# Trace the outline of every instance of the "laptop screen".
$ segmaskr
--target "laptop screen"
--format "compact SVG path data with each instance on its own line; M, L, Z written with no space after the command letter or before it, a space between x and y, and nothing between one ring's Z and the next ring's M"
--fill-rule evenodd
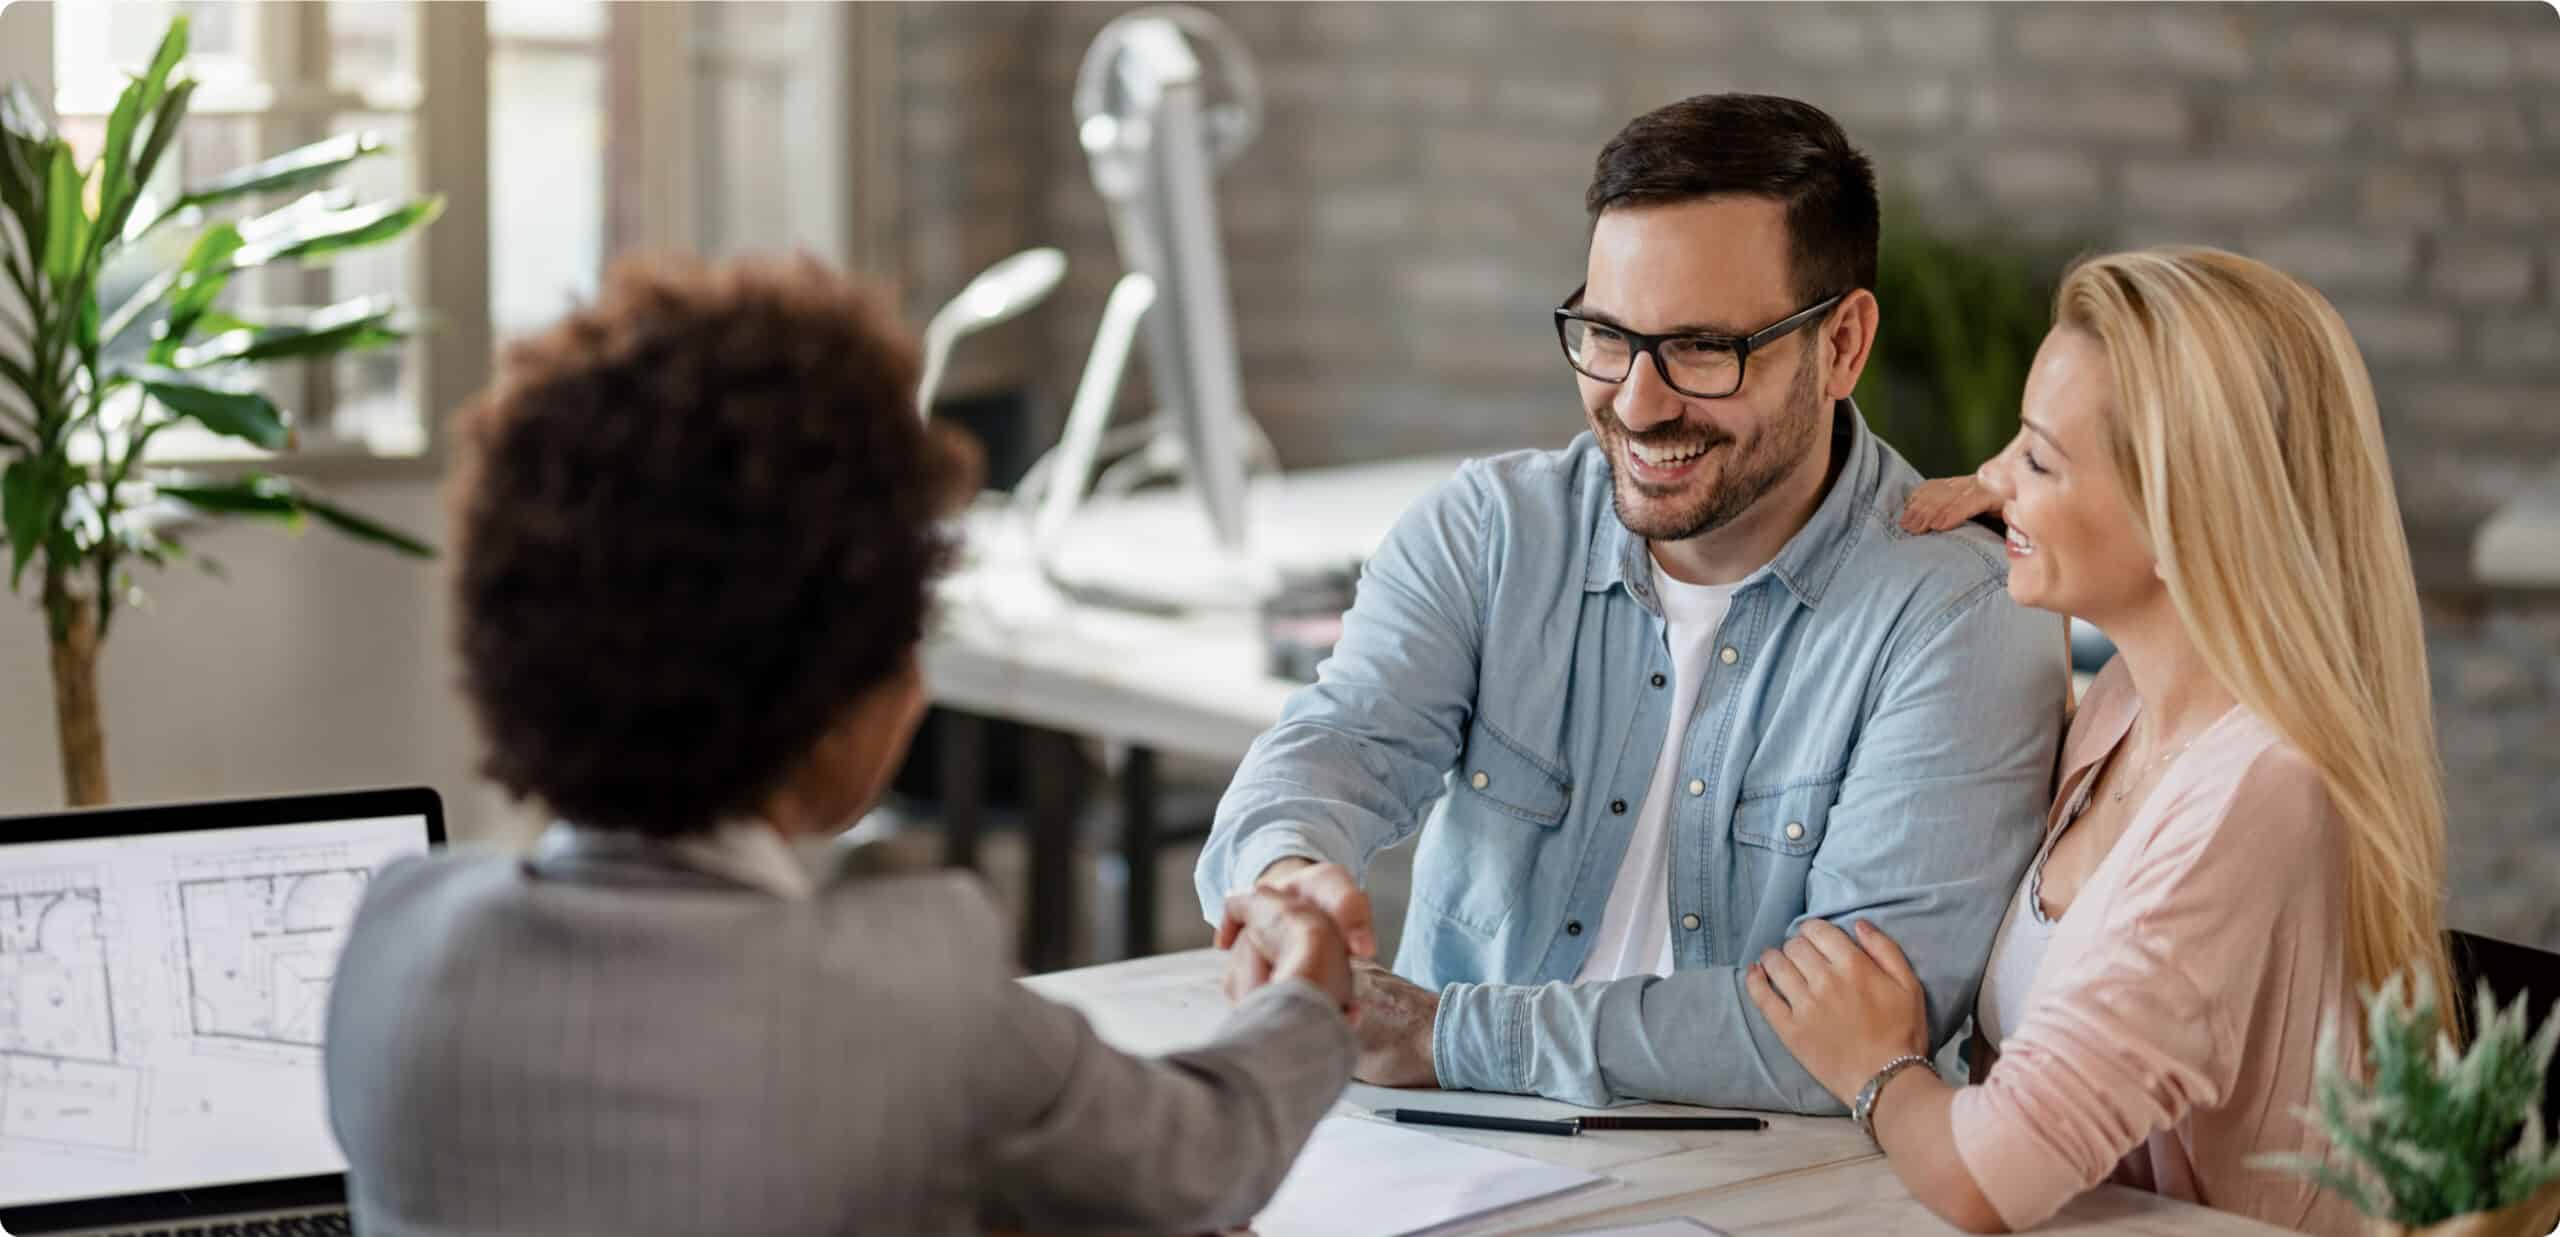
M206 827L192 827L185 808L143 809L150 832L35 840L19 825L82 820L72 815L0 823L0 1207L175 1191L344 1172L325 1114L320 1053L329 984L351 918L373 874L396 858L425 853L442 831L429 794L419 814L300 820L270 811L258 822L254 804L207 805ZM335 807L414 808L418 797L388 792L310 801Z

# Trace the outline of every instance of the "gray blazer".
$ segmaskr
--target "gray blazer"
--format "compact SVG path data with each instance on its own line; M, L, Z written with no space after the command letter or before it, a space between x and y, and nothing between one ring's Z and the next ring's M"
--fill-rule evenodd
M1350 1076L1355 1042L1330 1000L1302 981L1272 985L1241 1004L1206 1048L1158 1060L1131 1058L1101 1043L1081 1016L1014 983L1002 919L970 878L817 876L795 890L667 846L591 832L557 844L531 857L454 853L399 862L378 875L351 929L330 999L326 1068L332 1124L348 1159L357 1224L370 1237L458 1234L935 1234L975 1232L985 1224L1195 1231L1243 1224L1260 1208Z

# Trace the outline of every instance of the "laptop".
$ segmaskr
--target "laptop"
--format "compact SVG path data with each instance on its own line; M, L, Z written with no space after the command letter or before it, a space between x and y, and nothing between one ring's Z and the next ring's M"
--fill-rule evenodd
M328 1126L320 1058L329 984L350 921L374 873L445 842L441 803L432 789L407 788L0 818L0 1232L19 1235L178 1233L346 1233L345 1163Z

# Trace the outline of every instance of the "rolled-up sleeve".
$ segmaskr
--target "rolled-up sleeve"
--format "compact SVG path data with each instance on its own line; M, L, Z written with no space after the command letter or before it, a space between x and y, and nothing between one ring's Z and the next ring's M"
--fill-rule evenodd
M2048 997L2041 990L2025 1024L2007 1040L1986 1083L1959 1091L1951 1114L1956 1145L1971 1176L2006 1224L2017 1230L2042 1222L2072 1198L2101 1182L2146 1137L2220 1095L2236 1055L2196 986L2146 942L2129 941L2093 970L2070 978Z
M1473 704L1490 581L1491 501L1471 465L1404 513L1367 564L1340 640L1314 683L1292 694L1278 723L1254 743L1221 801L1194 875L1204 916L1216 922L1227 896L1279 859L1294 856L1340 863L1359 876L1379 850L1410 837L1420 827L1424 810L1441 794Z

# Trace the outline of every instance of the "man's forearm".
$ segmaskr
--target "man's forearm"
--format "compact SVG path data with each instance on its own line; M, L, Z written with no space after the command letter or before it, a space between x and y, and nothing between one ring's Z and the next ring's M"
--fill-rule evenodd
M1502 985L1452 984L1443 990L1434 1031L1434 1067L1443 1088L1538 1094L1594 1107L1634 1099L1830 1115L1844 1110L1797 1062L1750 1006L1734 967L1705 967L1661 977L1641 977L1591 984Z

